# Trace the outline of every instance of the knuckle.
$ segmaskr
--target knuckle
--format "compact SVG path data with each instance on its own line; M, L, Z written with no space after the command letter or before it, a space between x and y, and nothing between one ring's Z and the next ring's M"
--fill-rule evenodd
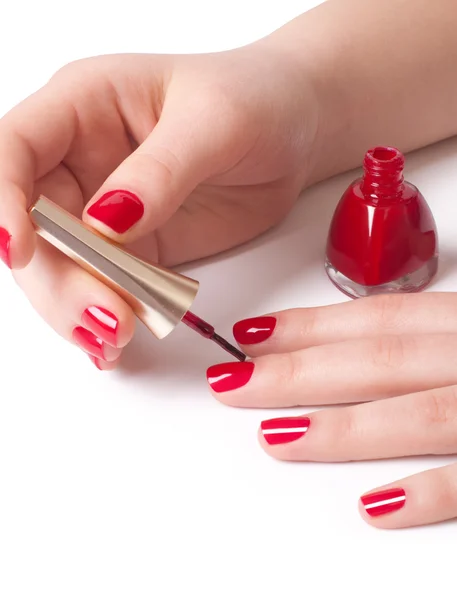
M321 427L315 445L320 457L324 459L338 462L352 460L354 457L354 449L360 445L360 441L363 436L362 424L354 412L352 408L336 408L325 411L325 426Z
M383 336L377 339L373 344L373 348L371 356L371 360L373 365L378 368L382 368L390 370L397 369L403 365L407 359L408 355L413 348L409 347L413 344L412 340L407 342L399 336Z
M201 109L206 110L212 110L216 107L218 111L225 112L229 114L237 112L235 99L230 89L222 85L213 85L202 88L201 92L198 98L198 103Z
M435 494L435 503L442 511L447 513L452 512L453 517L455 513L455 508L457 505L457 487L455 478L449 478L449 471L446 469L438 469L436 475L434 489L436 490Z
M405 298L401 295L397 295L393 294L389 295L385 295L381 294L372 298L373 306L374 310L372 312L376 321L376 326L382 330L395 330L398 326L404 308Z
M90 59L84 58L69 62L57 70L51 77L50 82L59 82L71 78L82 71L84 64Z
M71 61L60 68L51 76L49 83L54 84L64 84L68 87L68 91L74 92L81 83L85 84L95 82L99 84L101 79L100 76L100 70L107 67L109 57L103 56L98 56L94 57L87 57L78 59ZM62 93L66 90L62 89Z
M423 418L427 425L442 425L456 420L457 414L457 386L451 386L451 387L439 390L432 390L421 396L416 407L419 414Z
M291 387L300 386L303 379L304 364L300 354L296 352L292 352L287 354L282 355L280 359L280 364L278 364L278 371L280 379L280 383Z
M290 329L296 329L298 324L298 331L299 337L305 341L307 345L312 343L312 340L318 332L318 309L314 308L308 308L304 309L297 309L291 310L287 316L288 321L290 320Z
M338 411L338 415L335 414L334 422L330 432L334 441L337 440L341 448L349 449L353 440L357 440L360 436L360 422L355 417L353 408L348 408L344 410Z
M454 517L457 500L457 487L456 482L449 467L442 467L429 470L426 472L427 480L427 493L418 495L417 500L419 509L424 512L428 512L432 504L434 510L439 510L441 514L449 514Z
M154 180L156 185L161 184L168 187L173 184L176 174L180 172L181 168L179 159L173 151L164 147L155 147L150 150L145 150L140 147L138 151L130 158L135 164L129 165L134 168L136 172L144 173L145 180L149 180L151 176L151 167L154 166Z
M246 135L253 130L252 125L255 117L252 113L250 106L245 104L243 98L233 90L230 86L221 83L200 87L198 94L188 99L189 106L198 114L206 115L210 114L217 118L219 124L218 129L218 136L211 144L220 145L220 138L226 143L237 139L240 134Z

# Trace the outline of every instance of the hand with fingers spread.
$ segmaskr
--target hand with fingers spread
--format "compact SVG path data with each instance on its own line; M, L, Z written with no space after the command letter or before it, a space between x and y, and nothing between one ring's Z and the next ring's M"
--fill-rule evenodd
M267 453L280 460L340 462L409 456L457 454L457 371L454 358L457 352L457 293L427 293L419 295L378 296L320 308L290 310L271 315L247 319L234 324L234 335L240 345L254 359L244 363L227 363L210 367L206 376L213 392L220 401L233 406L267 408L347 404L355 403L348 407L325 409L300 416L269 419L261 423L259 434L261 444ZM384 486L362 496L359 511L368 522L381 528L397 528L457 518L457 465L431 470Z

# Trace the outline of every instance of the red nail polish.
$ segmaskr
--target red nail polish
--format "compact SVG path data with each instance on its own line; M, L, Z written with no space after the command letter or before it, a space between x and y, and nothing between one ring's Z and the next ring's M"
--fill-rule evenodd
M134 194L128 191L122 190L116 190L106 193L87 210L87 214L103 223L114 231L119 234L123 234L139 221L144 213L144 206L140 199Z
M88 354L89 357L92 362L96 367L96 368L101 371L104 369L102 369L98 358L92 355Z
M103 342L100 338L96 337L93 333L82 327L76 327L73 331L72 335L74 342L80 346L84 351L98 358L105 360L103 348Z
M0 227L0 259L11 269L10 254L9 256L11 236L4 228Z
M228 363L219 364L209 367L207 371L207 380L214 392L221 393L235 390L247 384L251 378L254 368L254 363L247 361L248 362Z
M233 328L233 333L234 337L239 344L246 345L258 344L268 339L272 334L276 325L276 318L271 316L262 316L243 320L236 323Z
M438 245L436 225L431 211L424 198L417 188L403 179L404 157L396 148L376 147L366 153L364 161L364 175L351 184L342 197L332 219L327 244L326 272L336 287L349 296L355 298L381 293L416 292L426 287L436 273L438 265Z
M289 443L299 439L304 436L308 429L310 424L310 419L306 417L293 417L291 418L277 418L264 421L261 424L262 433L267 443L271 445L275 445Z
M109 311L100 307L92 306L85 310L82 316L82 324L100 338L112 346L117 347L117 331L119 322L115 315Z
M398 510L403 507L406 501L405 491L401 488L396 488L392 489L384 490L362 496L361 501L367 513L372 517L380 516Z

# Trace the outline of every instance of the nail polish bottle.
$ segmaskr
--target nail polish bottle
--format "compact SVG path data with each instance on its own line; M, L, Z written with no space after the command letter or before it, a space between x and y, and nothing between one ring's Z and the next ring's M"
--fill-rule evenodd
M363 164L364 170L363 176L352 183L342 196L333 216L327 242L325 269L330 279L338 289L352 298L356 298L385 293L397 293L418 292L428 285L438 270L438 243L436 226L431 210L419 190L403 178L404 156L397 149L389 147L374 147L366 153Z

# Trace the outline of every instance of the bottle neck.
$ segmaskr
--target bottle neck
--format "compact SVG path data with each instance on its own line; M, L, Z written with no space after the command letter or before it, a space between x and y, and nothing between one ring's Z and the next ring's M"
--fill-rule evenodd
M374 200L393 200L400 197L402 193L404 179L403 175L404 163L404 156L397 149L388 147L376 147L371 149L366 153L363 164L364 172L361 187L363 193Z

